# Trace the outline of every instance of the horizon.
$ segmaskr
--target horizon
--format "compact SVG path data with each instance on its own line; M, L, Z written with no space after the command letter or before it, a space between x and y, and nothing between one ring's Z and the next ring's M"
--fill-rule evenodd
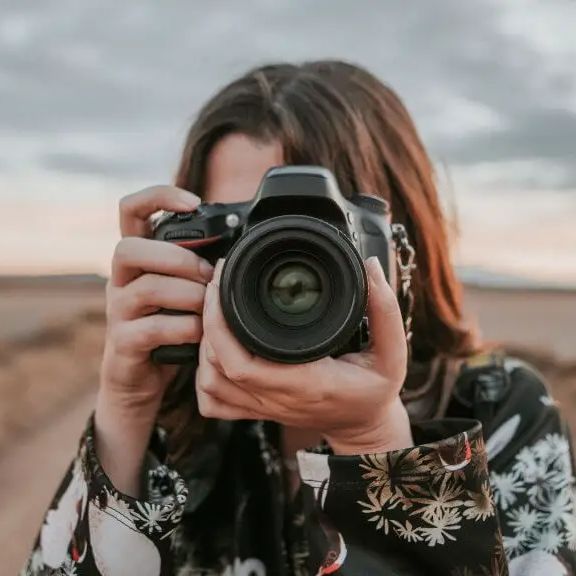
M512 290L549 291L571 292L576 291L576 283L553 282L541 281L528 277L496 272L489 269L477 267L455 266L456 275L465 287ZM105 283L109 278L109 274L80 270L78 271L58 271L54 272L21 274L15 273L0 273L0 289L9 288L11 284L21 282L28 283L37 281L41 283L45 281L55 282L57 286L59 282L74 282L89 285L93 283Z
M432 5L426 0L414 0L410 10L389 0L377 4L364 0L305 5L299 0L221 2L204 6L177 0L167 9L150 0L131 5L99 0L87 6L47 0L40 5L6 4L0 8L0 92L6 104L0 109L0 196L5 217L0 230L0 274L35 274L92 271L107 274L117 240L117 201L124 195L157 183L171 183L187 129L199 108L215 90L250 67L274 60L298 61L331 57L360 63L392 86L406 103L437 170L440 194L453 234L454 264L546 282L576 284L576 77L573 71L576 43L571 24L576 20L576 3L565 0L510 0L504 4L495 0L439 0Z

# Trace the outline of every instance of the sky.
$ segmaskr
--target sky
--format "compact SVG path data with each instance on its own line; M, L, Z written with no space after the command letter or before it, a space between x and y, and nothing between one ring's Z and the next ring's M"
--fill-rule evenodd
M212 0L128 1L97 0L85 4L71 0L0 0L0 202L4 217L0 232L0 273L107 272L117 237L117 204L120 197L150 185L171 182L186 132L201 104L220 87L252 66L272 61L343 58L367 67L401 94L437 167L440 192L454 226L454 256L456 264L557 283L576 284L576 0L414 0L407 2L387 0Z

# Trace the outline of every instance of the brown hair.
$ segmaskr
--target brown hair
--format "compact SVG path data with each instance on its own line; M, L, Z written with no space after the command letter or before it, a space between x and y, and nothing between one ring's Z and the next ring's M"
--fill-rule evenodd
M238 132L265 142L275 140L282 144L286 164L312 164L327 167L334 173L344 195L349 196L356 192L381 196L390 202L394 221L404 224L416 252L417 268L414 275L413 286L415 301L412 348L414 361L427 362L438 356L465 357L477 351L476 335L463 321L461 287L450 261L446 224L441 209L432 165L409 114L398 96L369 72L355 65L339 61L315 61L300 65L278 64L256 68L223 88L203 107L189 133L176 177L176 185L190 190L202 198L208 156L216 142L226 134ZM174 441L180 453L186 443L184 439L198 420L194 407L178 401L179 390L170 390L163 413L181 424L174 431Z

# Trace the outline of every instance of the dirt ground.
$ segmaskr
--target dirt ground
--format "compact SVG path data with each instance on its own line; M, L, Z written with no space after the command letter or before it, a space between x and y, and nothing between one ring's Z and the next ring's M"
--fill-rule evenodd
M45 286L0 288L0 539L3 543L0 576L16 574L27 556L49 501L74 452L82 428L92 408L105 328L103 285L98 284L91 286ZM477 317L486 339L506 342L511 350L530 360L545 374L572 428L576 432L576 293L489 290L469 288L466 293L468 310Z
M0 534L3 540L0 576L14 576L21 568L30 551L34 539L50 501L75 451L79 437L94 403L94 392L89 392L77 398L63 410L62 414L46 423L38 433L23 436L13 450L6 451L0 461Z

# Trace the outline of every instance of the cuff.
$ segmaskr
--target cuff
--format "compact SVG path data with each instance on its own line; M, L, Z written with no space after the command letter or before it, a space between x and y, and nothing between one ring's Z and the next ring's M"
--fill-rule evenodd
M481 523L496 524L495 511L489 484L486 454L480 423L475 420L445 419L418 423L412 426L415 447L378 454L368 454L353 456L337 456L330 454L326 448L299 452L298 457L300 475L304 485L312 489L316 505L330 517L339 529L358 527L358 534L367 529L372 533L377 532L394 540L412 543L420 542L430 547L455 542L462 533L478 533Z
M187 499L188 491L184 481L178 472L164 464L165 458L164 431L157 426L152 435L142 472L143 498L134 498L117 490L103 469L95 450L94 413L89 419L81 441L79 454L89 490L88 499L102 511L115 517L129 527L145 533L150 537L162 539L170 533L180 522Z

